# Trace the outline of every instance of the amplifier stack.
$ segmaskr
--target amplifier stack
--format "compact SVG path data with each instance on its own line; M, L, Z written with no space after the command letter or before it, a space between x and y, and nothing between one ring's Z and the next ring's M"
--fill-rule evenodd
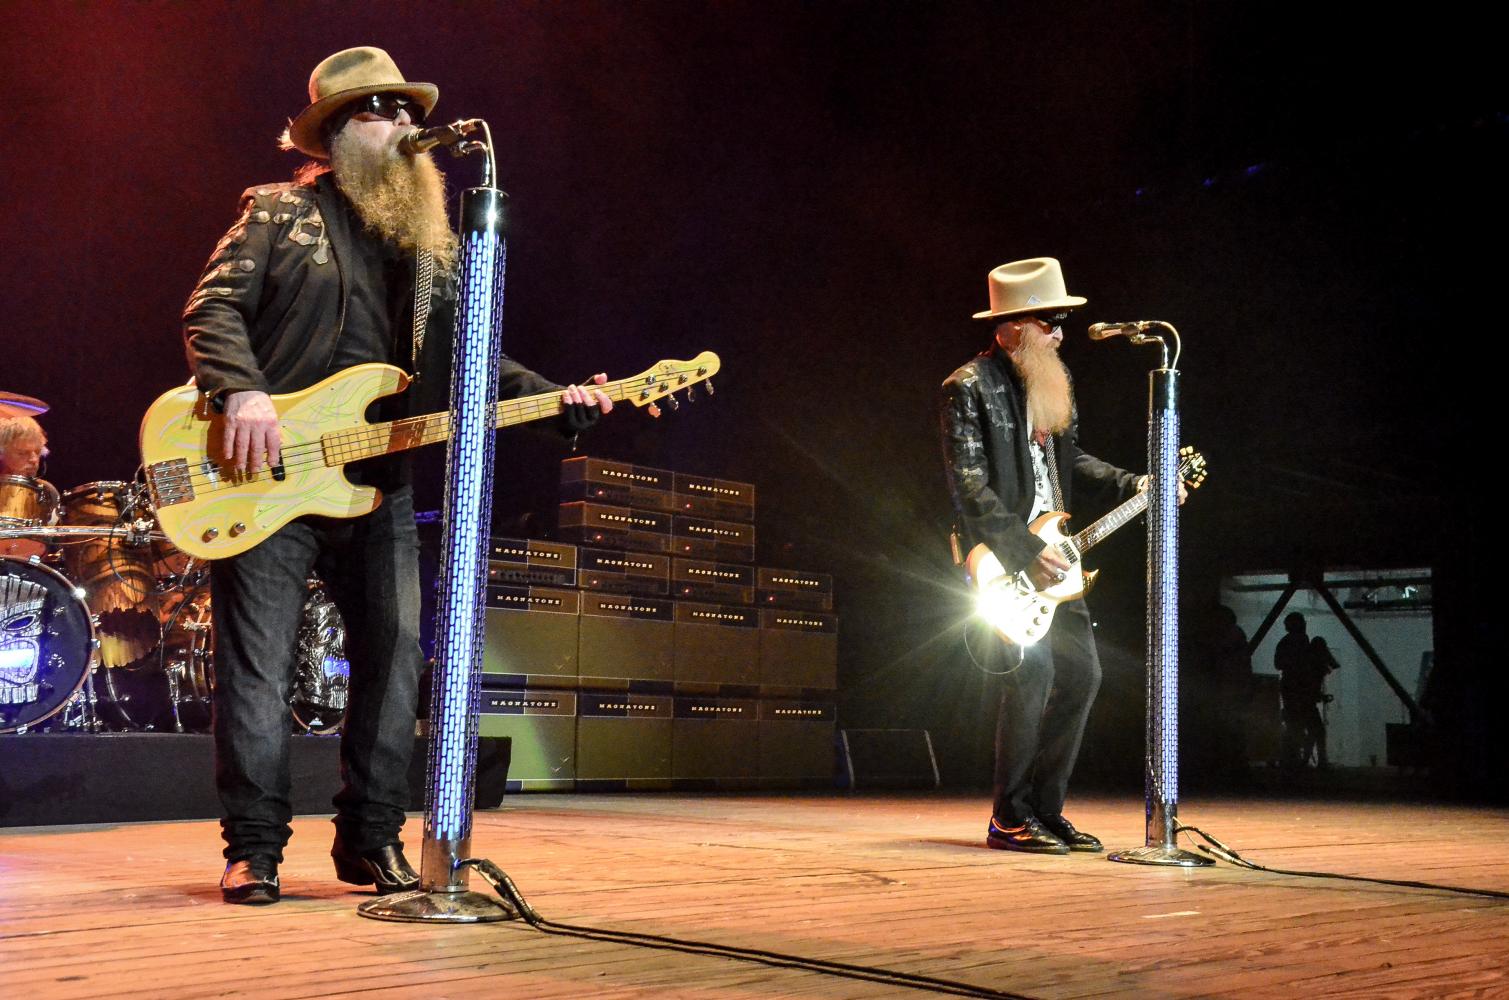
M755 486L583 456L562 462L559 542L498 538L492 540L481 735L513 738L510 784L523 789L825 787L833 782L837 631L831 575L755 565Z

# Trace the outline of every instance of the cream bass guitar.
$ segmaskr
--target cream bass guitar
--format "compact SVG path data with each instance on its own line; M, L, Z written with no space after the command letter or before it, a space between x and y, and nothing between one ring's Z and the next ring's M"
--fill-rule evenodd
M1044 590L1037 590L1025 571L1009 574L992 551L983 542L974 546L963 561L969 582L976 592L977 609L1005 642L1024 647L1038 643L1048 632L1058 605L1082 596L1092 587L1098 571L1083 571L1082 554L1145 511L1150 497L1141 491L1077 534L1067 535L1064 530L1069 514L1052 511L1039 516L1028 526L1030 531L1058 551L1070 565L1062 580ZM1205 457L1187 446L1181 449L1180 476L1192 490L1199 487L1207 476Z
M353 366L303 391L270 396L279 418L282 442L280 464L251 474L236 474L223 450L223 421L192 384L164 393L150 406L141 425L140 442L147 485L161 531L184 552L203 559L223 558L247 551L296 517L308 514L347 518L371 512L382 501L377 489L351 484L342 470L347 463L445 441L451 433L448 411L372 424L363 416L373 400L405 390L410 378L398 367L374 363ZM707 351L688 361L664 360L637 376L596 386L612 400L645 407L667 399L675 406L675 393L710 379L721 367L717 354ZM494 426L502 428L556 417L563 411L559 391L498 402L495 408Z

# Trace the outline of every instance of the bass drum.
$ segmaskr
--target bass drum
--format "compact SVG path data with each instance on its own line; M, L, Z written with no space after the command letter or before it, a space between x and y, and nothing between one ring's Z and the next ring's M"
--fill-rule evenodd
M318 734L338 732L344 724L349 688L349 663L345 656L346 634L343 619L319 580L309 580L308 594L298 635L295 687L291 704L294 721L301 730Z
M79 486L62 494L63 525L102 528L99 537L72 541L62 547L65 573L83 589L87 606L95 618L100 645L99 662L104 669L156 670L155 655L161 634L153 551L149 544L129 545L122 530L114 530L132 519L138 506L133 485L117 481L98 481ZM146 724L124 712L123 724L134 727ZM125 680L119 686L131 686Z
M95 636L90 614L78 591L59 573L34 561L0 557L0 733L13 733L33 727L59 713L86 682L96 649Z
M345 627L338 611L318 580L310 580L303 616L297 632L294 686L290 706L295 730L320 734L339 732L344 722L350 669L344 655ZM170 612L164 629L160 674L164 681L163 704L172 703L173 721L187 731L206 731L211 727L214 680L213 654L215 641L209 588L202 588L185 596ZM115 676L125 676L126 672L114 671Z
M19 475L0 475L0 528L11 529L42 528L54 522L59 501L57 490L47 481ZM48 545L44 540L32 538L0 538L0 556L11 556L23 559L47 554Z

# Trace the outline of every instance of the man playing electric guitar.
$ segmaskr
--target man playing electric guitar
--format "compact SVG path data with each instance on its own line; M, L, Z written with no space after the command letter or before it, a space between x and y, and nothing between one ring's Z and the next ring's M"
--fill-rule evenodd
M448 222L443 179L428 155L404 156L396 144L435 107L437 87L406 81L386 52L365 46L336 53L317 65L309 81L310 104L290 124L284 144L313 158L290 183L252 188L242 198L242 214L216 248L183 313L188 355L198 389L224 416L224 452L235 472L256 473L264 463L281 474L279 416L269 395L304 390L338 371L371 361L398 365L416 377L409 391L377 404L380 418L446 409L459 247ZM351 668L348 716L340 742L344 786L337 796L333 858L338 878L385 892L414 888L419 877L404 857L399 837L409 796L406 774L413 741L420 671L418 550L408 458L397 453L356 463L346 469L352 481L382 490L378 508L351 519L309 516L292 520L252 549L213 562L216 780L223 807L226 868L220 890L228 903L271 903L279 898L278 866L291 831L286 693L292 684L295 638L310 570L317 570L346 621ZM560 387L504 358L499 388L503 398L561 390L561 431L573 435L613 405L596 388Z
M991 324L992 347L956 371L942 385L941 423L945 468L965 551L985 543L1009 574L1024 572L1040 591L1064 580L1071 566L1061 553L1027 529L1030 522L1044 512L1071 510L1071 485L1094 501L1122 499L1135 493L1145 480L1081 451L1077 442L1076 414L1069 375L1058 353L1065 319L1087 300L1068 295L1057 259L1039 258L1003 264L988 275L990 307L973 318ZM1021 663L1004 676L996 739L993 810L986 840L991 848L1053 854L1102 850L1100 840L1075 828L1062 814L1067 788L1101 676L1088 612L1082 598L1062 603L1045 641L1008 650L1009 664Z

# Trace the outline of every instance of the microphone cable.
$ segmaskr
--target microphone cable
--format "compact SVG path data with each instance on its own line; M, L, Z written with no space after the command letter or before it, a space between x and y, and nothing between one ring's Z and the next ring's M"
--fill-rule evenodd
M1194 846L1202 852L1241 868L1273 874L1297 877L1344 880L1397 887L1425 889L1465 895L1472 895L1498 899L1509 899L1509 892L1471 887L1456 886L1412 880L1400 880L1326 872L1281 869L1263 865L1249 860L1208 833L1192 825L1179 825L1174 831L1176 838L1179 833L1195 834L1207 843L1194 842Z
M862 965L831 961L754 948L748 948L628 931L619 931L555 922L542 917L528 902L508 875L493 862L480 858L468 858L457 861L457 868L473 868L489 883L503 900L506 907L532 927L544 933L753 963L949 995L1007 1000L1033 1000L1024 994L996 990L958 981Z

